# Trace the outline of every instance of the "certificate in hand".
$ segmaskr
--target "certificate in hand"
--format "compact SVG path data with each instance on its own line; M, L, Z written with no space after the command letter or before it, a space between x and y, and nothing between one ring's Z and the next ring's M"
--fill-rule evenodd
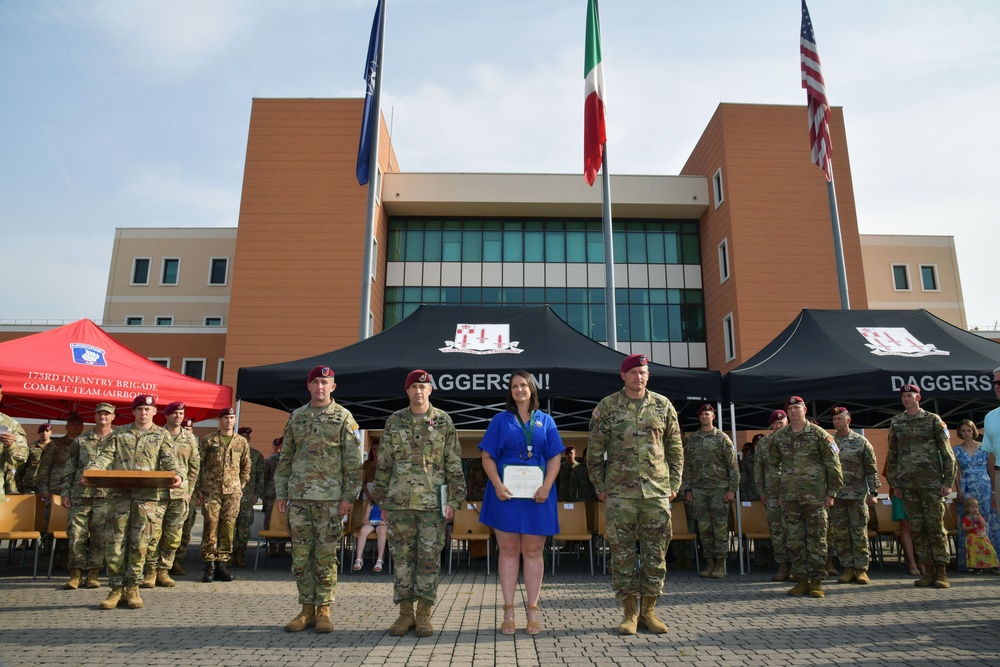
M543 469L538 466L516 465L509 465L504 468L503 483L508 489L514 498L532 498L537 490L543 485Z

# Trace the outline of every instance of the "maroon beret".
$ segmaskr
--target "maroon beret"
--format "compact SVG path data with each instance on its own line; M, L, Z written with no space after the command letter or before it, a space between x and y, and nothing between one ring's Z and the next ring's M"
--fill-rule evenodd
M179 410L185 410L185 403L178 401L174 401L176 402L172 402L165 407L163 411L164 415L168 416Z
M710 404L704 404L699 407L698 413L699 415L706 412L715 413L714 407Z
M38 434L40 434L46 431L51 431L53 426L49 423L44 423L46 424L41 424L38 428Z
M648 359L646 355L642 354L632 354L625 358L621 365L621 372L626 373L633 368L640 366L648 365Z
M182 427L189 428L193 428L194 423L192 418L187 418L181 422Z
M410 372L407 376L405 381L404 390L408 390L411 385L415 383L430 383L432 380L431 375L427 372L421 369L417 369Z
M283 436L279 436L279 437L274 439L272 445L273 443L273 447L280 448L282 447L283 441Z
M760 433L758 433L752 438L751 443L755 443L765 436L764 434Z
M243 435L250 435L252 432L252 428L248 426L241 426L237 431L238 434Z
M228 416L235 416L235 409L231 407L227 407L220 410L217 416L220 418Z
M133 400L131 406L131 410L142 406L151 406L155 407L155 402L154 397L150 395L141 394L136 396Z
M319 377L325 377L334 378L334 371L328 366L315 366L309 373L307 377L307 383L311 383L315 379Z
M803 398L799 396L792 396L786 400L785 407L786 412L791 405L795 405L800 404L805 405L805 402Z
M849 410L845 407L841 406L833 407L832 414L834 416L842 414L849 414Z
M900 389L900 394L907 393L915 393L919 395L921 392L918 386L914 384L904 384Z
M781 419L787 419L787 413L783 410L779 409L773 411L770 416L768 424L773 424L776 420Z

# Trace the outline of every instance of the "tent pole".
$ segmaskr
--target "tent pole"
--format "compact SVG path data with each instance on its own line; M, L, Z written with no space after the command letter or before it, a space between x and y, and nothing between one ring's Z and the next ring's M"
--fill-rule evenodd
M241 412L241 400L237 398L236 405L236 428L239 428Z
M738 554L740 562L740 575L746 574L744 566L744 550L742 534L742 504L739 485L737 485L735 502L736 504L736 531L738 542ZM735 450L736 448L736 429L735 406L732 402L729 404L730 414L730 423L731 439Z

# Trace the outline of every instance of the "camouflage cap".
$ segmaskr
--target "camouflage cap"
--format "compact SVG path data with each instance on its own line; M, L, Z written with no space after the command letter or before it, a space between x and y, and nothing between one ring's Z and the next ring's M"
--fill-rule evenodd
M68 413L65 421L68 423L83 423L83 419L77 412L73 411Z
M95 412L105 412L114 415L115 413L115 406L107 402L103 402L96 405Z

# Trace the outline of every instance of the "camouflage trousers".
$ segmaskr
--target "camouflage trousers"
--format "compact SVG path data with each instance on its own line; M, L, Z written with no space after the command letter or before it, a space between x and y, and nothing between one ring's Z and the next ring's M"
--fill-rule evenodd
M184 523L180 543L177 550L182 556L182 560L187 551L188 546L190 542L191 534L199 512L200 505L196 503L197 502L193 494L189 504L188 514Z
M729 550L729 506L723 498L728 491L726 487L712 489L692 489L692 514L695 519L705 557L710 558L727 558Z
M864 498L856 500L836 500L829 512L828 541L830 546L835 552L842 566L866 570L869 566L869 554L868 529L869 513Z
M203 497L203 506L202 510L204 521L201 549L201 555L202 561L207 562L215 561L228 562L232 553L236 519L238 515L241 493Z
M671 528L670 500L666 497L637 499L608 497L607 503L606 534L612 558L612 584L619 602L632 596L657 597L661 595L666 572L665 555L670 542ZM637 554L636 543L640 543L641 555ZM637 557L641 561L637 569Z
M160 510L161 514L159 526L147 554L147 568L169 570L173 565L176 553L181 542L183 529L189 513L189 502L182 498L162 502Z
M938 489L922 489L902 488L902 500L910 525L915 552L919 559L926 561L930 560L938 564L948 564L950 560L950 550L948 544L947 532L944 526L944 500Z
M822 579L826 574L827 546L827 512L824 502L805 502L785 500L782 507L786 542L786 552L791 565L792 575L812 579Z
M774 561L779 564L784 563L788 563L790 559L787 548L785 530L783 520L783 509L776 497L770 496L766 503L766 512L770 534L770 545Z
M394 564L394 588L393 601L397 604L403 601L423 601L432 606L436 601L441 553L444 547L446 523L439 511L428 511L393 509L388 514L388 540Z
M252 497L244 496L240 503L240 507L235 526L234 550L246 550L254 520L254 506Z
M288 521L292 544L292 574L296 581L299 604L330 605L334 601L339 561L338 554L343 532L343 521L338 512L340 502L329 500L316 501L296 500L287 504Z
M69 569L100 569L104 564L106 544L106 532L109 507L105 498L81 497L72 497L68 514L67 529L69 558L68 563Z
M134 499L129 495L108 496L107 542L105 552L108 568L109 586L136 585L142 580L145 560L154 531L158 501L154 500Z

